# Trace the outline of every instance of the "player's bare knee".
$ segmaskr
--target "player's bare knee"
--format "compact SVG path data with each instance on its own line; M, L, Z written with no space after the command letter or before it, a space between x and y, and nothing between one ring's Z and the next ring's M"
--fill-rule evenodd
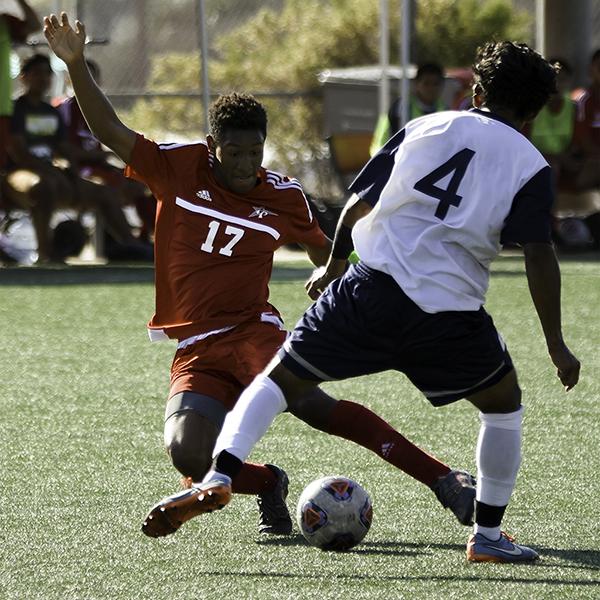
M212 461L212 453L218 432L216 425L200 415L191 411L173 415L166 420L164 431L164 443L173 465L181 474L194 480L200 480L208 470Z
M288 402L289 411L295 416L313 427L323 431L327 431L329 421L331 413L337 402L335 399L329 396L319 388L315 386L311 388L306 388L303 393L299 394L295 397L293 402Z
M286 400L288 406L288 410L293 414L304 420L302 415L311 404L313 400L313 390L317 389L318 382L305 380L297 376L280 363L277 356L266 370L266 374L281 390Z
M521 401L522 393L518 383L515 371L514 370L509 373L500 381L493 386L468 397L468 400L483 413L508 413L517 411L521 405Z
M185 477L191 477L193 481L198 481L202 479L210 467L212 459L210 453L186 443L173 442L166 448L174 467Z

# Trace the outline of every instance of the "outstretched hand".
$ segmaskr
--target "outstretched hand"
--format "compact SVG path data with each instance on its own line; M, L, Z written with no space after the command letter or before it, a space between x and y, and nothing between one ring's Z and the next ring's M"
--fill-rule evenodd
M60 19L54 14L44 17L44 34L53 52L68 65L73 62L83 57L83 50L86 37L85 26L78 20L75 21L75 29L72 28L65 12L61 12Z

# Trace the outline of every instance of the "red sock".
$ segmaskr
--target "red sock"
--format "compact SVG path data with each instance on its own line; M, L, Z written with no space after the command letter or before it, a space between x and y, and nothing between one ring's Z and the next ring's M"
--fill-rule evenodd
M388 462L424 484L430 486L435 482L438 477L446 475L450 471L450 467L439 461L419 448L395 430L386 422L364 406L351 402L342 400L337 403L330 416L329 422L328 433L350 440L374 452Z
M255 495L273 490L276 483L276 477L274 472L267 466L247 462L243 464L241 471L232 479L232 492L240 494L250 494Z

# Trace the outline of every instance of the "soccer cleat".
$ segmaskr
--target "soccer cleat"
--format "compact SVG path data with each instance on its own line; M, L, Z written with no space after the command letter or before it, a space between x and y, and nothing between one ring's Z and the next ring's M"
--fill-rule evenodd
M540 558L538 553L529 547L514 543L514 539L502 531L499 540L493 541L481 534L472 534L468 540L466 553L468 562L487 562L504 563L527 562L538 560Z
M452 470L445 476L441 477L431 486L436 496L444 508L450 508L460 523L467 526L473 525L473 518L475 506L476 488L476 480L471 474L465 471Z
M292 521L286 503L289 481L287 473L275 465L265 465L275 473L277 479L275 487L272 491L261 494L257 496L257 502L259 510L259 533L263 534L282 535L289 535L292 530Z
M142 525L142 532L151 537L162 537L174 533L184 523L195 516L221 509L229 503L232 494L230 481L216 479L202 484L194 485L190 488L174 494L163 499L152 508Z

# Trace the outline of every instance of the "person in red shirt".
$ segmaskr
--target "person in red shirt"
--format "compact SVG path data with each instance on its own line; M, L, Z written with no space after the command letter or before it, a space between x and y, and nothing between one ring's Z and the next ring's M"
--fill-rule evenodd
M579 190L586 190L600 187L600 48L592 54L589 69L590 85L577 100L577 120L575 136L576 142L582 151L584 159L584 164L577 178L577 186Z
M213 447L225 417L242 392L268 363L286 338L278 311L270 304L268 287L275 249L292 242L302 245L315 266L326 264L332 243L320 230L298 181L262 167L268 120L263 106L250 95L236 93L219 97L209 111L210 132L205 141L189 144L158 144L124 126L90 74L84 58L85 27L79 21L73 30L65 13L44 18L44 32L52 50L66 63L78 102L93 134L127 164L126 175L147 184L157 200L155 239L156 308L148 327L151 339L177 339L165 417L164 442L174 466L193 486L166 499L197 494L192 482L199 482L210 468ZM444 506L449 507L463 524L472 522L475 492L474 481L468 473L455 471L412 444L371 411L352 402L340 401L326 420L313 426L359 443L430 487ZM235 492L258 494L261 533L290 534L292 525L286 503L288 476L277 466L245 463L233 481ZM172 518L163 500L152 508L142 527L144 533L155 538L175 532L183 522ZM306 399L307 404L324 401L319 390Z
M597 199L600 188L600 48L592 54L589 66L589 72L590 84L576 100L577 104L577 121L575 129L574 142L580 153L582 164L575 178L575 189L580 193L580 204L577 208L581 214L587 215L584 220L585 226L584 230L588 230L595 249L600 248L600 212ZM589 239L588 235L584 237Z

